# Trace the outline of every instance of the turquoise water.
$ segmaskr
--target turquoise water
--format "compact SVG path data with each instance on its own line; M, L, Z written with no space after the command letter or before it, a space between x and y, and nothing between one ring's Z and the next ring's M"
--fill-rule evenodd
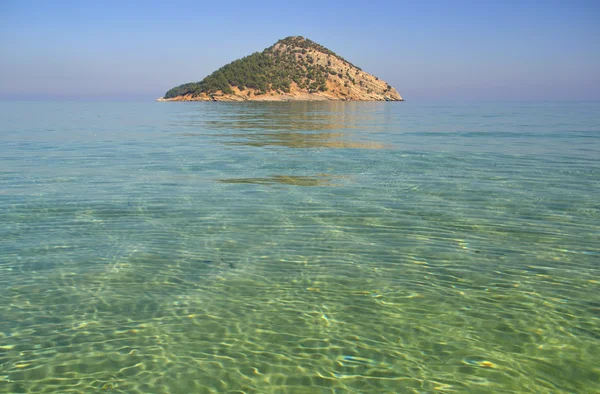
M0 393L600 393L600 143L600 103L490 103L441 105L413 103L4 103L0 112Z

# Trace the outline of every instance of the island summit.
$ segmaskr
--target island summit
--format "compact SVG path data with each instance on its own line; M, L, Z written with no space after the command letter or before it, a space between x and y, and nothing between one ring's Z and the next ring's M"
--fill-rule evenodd
M384 81L364 71L330 50L310 40L300 36L294 36L280 40L272 46L264 50L234 61L222 67L199 82L187 83L170 89L159 101L326 101L330 100L353 101L404 101L395 89Z

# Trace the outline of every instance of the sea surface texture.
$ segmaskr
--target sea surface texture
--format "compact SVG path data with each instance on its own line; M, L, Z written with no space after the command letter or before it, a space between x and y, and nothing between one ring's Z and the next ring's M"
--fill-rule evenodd
M0 109L0 393L8 393L494 393L599 393L600 387L600 103L478 103L474 104L372 103L261 103L1 102Z

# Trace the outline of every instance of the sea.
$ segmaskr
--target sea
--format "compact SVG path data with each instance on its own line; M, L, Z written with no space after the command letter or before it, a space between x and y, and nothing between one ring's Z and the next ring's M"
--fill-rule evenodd
M30 102L0 102L0 393L331 393L600 393L600 102L290 102L286 103Z

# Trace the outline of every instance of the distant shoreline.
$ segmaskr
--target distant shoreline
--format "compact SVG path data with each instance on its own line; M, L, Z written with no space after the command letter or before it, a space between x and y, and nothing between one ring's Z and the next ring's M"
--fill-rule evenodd
M357 99L335 98L324 96L318 96L315 94L310 94L316 96L312 98L304 97L299 97L284 95L278 95L261 97L259 96L243 99L238 96L234 98L225 96L203 97L195 97L191 98L183 97L166 98L162 97L156 99L157 102L401 102L405 101L403 98L399 99Z

